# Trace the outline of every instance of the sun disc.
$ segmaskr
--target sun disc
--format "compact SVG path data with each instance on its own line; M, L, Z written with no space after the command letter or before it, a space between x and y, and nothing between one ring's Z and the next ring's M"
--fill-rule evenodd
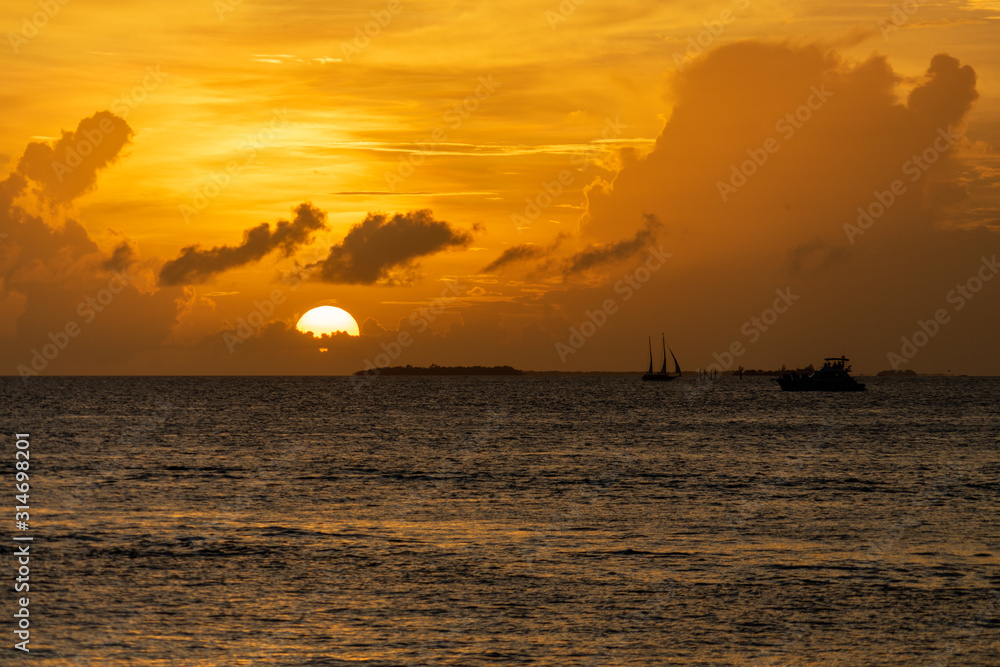
M346 311L340 308L331 306L319 306L308 311L297 321L296 328L303 333L310 333L317 337L324 335L331 335L337 332L343 332L353 336L358 336L360 332L356 320Z

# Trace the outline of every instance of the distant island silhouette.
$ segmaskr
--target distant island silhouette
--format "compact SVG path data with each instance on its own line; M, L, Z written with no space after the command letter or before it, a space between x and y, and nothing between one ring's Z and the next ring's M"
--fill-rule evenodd
M876 376L893 376L897 377L906 376L917 376L918 374L911 369L899 370L891 369L889 370L883 370L878 372Z
M439 376L450 375L505 376L525 375L524 371L506 365L490 367L480 366L440 366L432 363L429 367L403 366L392 366L359 371L355 372L354 375L364 375L375 372L381 375L404 376L431 375Z

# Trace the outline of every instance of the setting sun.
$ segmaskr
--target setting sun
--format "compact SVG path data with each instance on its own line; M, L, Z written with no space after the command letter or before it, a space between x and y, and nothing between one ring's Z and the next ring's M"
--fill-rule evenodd
M297 322L296 328L303 333L311 333L317 337L327 334L331 335L337 332L344 332L353 336L359 336L359 328L355 319L347 312L341 308L330 306L322 306L312 309L305 313Z

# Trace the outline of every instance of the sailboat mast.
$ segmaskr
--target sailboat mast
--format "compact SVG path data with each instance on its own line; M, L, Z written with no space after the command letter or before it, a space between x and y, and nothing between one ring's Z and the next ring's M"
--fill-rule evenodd
M665 334L661 334L662 338L663 352L663 362L661 370L661 374L665 375L667 372L666 349L665 340Z
M650 357L649 366L649 373L651 374L653 371L653 361L651 349L651 336L648 337L649 349L649 359Z

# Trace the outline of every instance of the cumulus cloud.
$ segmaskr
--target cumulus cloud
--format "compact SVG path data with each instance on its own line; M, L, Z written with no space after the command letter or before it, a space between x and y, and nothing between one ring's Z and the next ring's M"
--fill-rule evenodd
M925 119L932 126L957 123L970 111L972 104L979 96L976 90L976 74L970 66L961 66L957 59L946 54L937 54L932 59L926 75L926 80L909 94L907 107L915 114Z
M453 228L447 222L435 220L431 211L426 209L395 214L390 217L381 213L370 213L363 222L353 227L341 242L331 247L327 258L311 266L319 268L318 278L323 282L345 284L369 284L389 280L391 269L409 267L415 259L448 249L468 246L473 237L470 232Z
M71 267L98 253L99 249L82 226L74 220L68 220L60 227L51 227L42 218L27 213L17 206L0 214L0 233L5 235L0 248L0 274L3 278L5 288L36 281L51 282L61 280Z
M95 186L98 171L115 161L132 134L132 130L123 119L107 111L101 111L81 121L75 132L66 132L54 143L30 142L13 170L0 184L0 274L3 292L12 289L28 290L33 283L54 283L66 280L71 273L83 269L99 271L105 262L120 263L125 257L123 249L113 258L104 257L84 227L74 219L50 222L27 210L31 208L21 198L33 200L37 209L39 203L59 204L68 202Z
M76 132L68 133L51 145L33 141L0 186L0 308L5 313L0 331L0 369L27 377L39 373L128 372L134 355L144 355L168 334L176 313L172 298L163 293L151 294L142 289L153 279L151 270L137 265L134 245L126 238L109 254L100 248L81 223L67 216L67 209L62 206L95 186L98 172L113 161L131 133L124 121L105 111L82 121ZM85 330L86 334L70 338L71 332ZM59 340L56 356L51 351Z
M883 55L852 62L825 47L749 41L720 46L684 68L673 81L675 103L650 153L626 159L616 176L591 182L580 228L585 237L603 245L619 243L624 231L638 231L642 212L658 215L671 239L672 266L652 277L637 299L661 293L678 320L699 322L685 345L709 357L712 350L725 350L734 337L750 347L746 358L805 365L824 349L842 350L871 372L891 366L887 354L900 348L901 336L912 334L914 323L948 304L945 294L1000 249L1000 235L989 230L999 203L996 189L969 178L970 170L989 168L996 152L965 137L966 120L978 96L975 71L950 54L928 54L929 66L916 76L895 71ZM918 370L996 364L988 334L1000 292L984 290L975 308L967 308L913 363ZM749 336L741 325L762 308L779 287L802 297L779 324ZM634 324L646 325L647 313L636 315ZM614 329L610 324L600 335L611 340ZM633 316L624 310L613 326Z
M267 222L244 231L243 243L235 246L217 246L207 250L195 245L185 247L177 258L164 264L159 275L160 285L194 284L204 282L215 274L259 260L275 250L280 250L287 256L291 255L297 248L311 241L313 232L326 228L326 214L309 203L302 203L294 209L295 215L293 221L279 220L273 231Z
M974 71L947 54L934 55L927 71L904 100L897 98L897 87L910 80L893 71L885 57L876 55L860 63L847 62L825 48L749 41L722 46L689 65L674 83L677 103L649 155L628 161L612 182L596 181L587 190L587 210L582 221L583 233L606 241L621 236L622 221L637 220L641 212L655 213L685 243L690 256L765 253L778 256L819 236L832 243L848 243L842 226L857 219L856 209L871 202L874 190L885 191L896 178L902 180L907 190L883 220L897 219L910 226L929 226L939 219L942 206L960 203L964 194L953 171L962 141L962 121L977 96ZM938 143L941 133L955 137L953 150L938 150L923 165L913 161ZM947 193L947 197L928 197L927 192Z
M133 131L125 120L108 111L101 111L81 121L74 132L64 131L59 139L52 143L30 142L17 165L18 173L38 184L41 196L55 204L66 203L91 190L95 185L98 171L106 167L117 159L122 149L132 139Z
M574 274L586 271L600 265L626 259L641 251L652 243L661 226L659 219L654 214L644 214L645 222L642 228L635 233L631 238L603 244L591 244L581 251L570 257L564 268L564 275L568 276Z
M115 270L122 270L128 267L136 258L136 253L134 245L130 241L126 240L116 246L110 257L102 263L102 267L106 270L110 271Z

